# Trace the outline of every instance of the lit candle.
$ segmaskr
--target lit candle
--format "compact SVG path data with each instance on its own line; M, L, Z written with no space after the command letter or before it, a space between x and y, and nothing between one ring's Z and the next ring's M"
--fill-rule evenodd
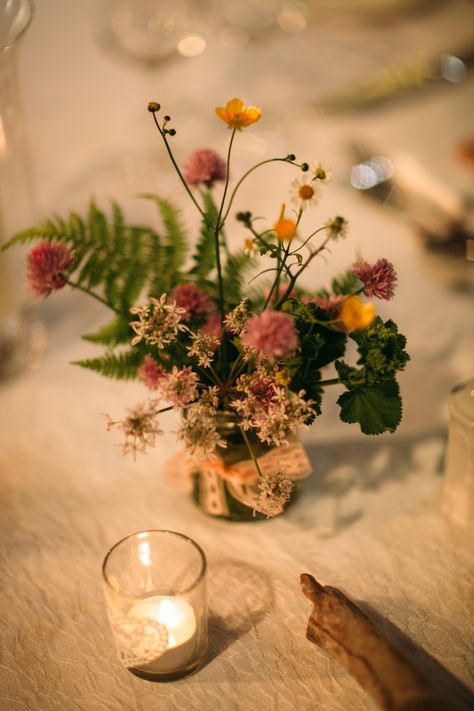
M200 547L193 541L180 533L163 530L150 530L131 534L117 543L106 556L103 564L104 588L109 616L120 662L138 676L164 681L180 678L196 671L204 661L207 647L206 559Z
M196 658L198 642L196 636L196 619L193 609L189 603L181 597L175 596L171 597L165 596L151 596L135 602L129 613L130 617L140 619L150 619L166 627L168 635L167 648L163 653L145 664L140 665L140 669L150 672L165 673L173 672L183 669Z

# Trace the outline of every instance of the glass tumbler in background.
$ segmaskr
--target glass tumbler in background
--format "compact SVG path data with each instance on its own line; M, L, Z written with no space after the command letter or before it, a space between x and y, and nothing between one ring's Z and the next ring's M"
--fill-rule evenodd
M16 232L29 226L34 218L34 201L32 176L18 76L17 63L20 40L28 29L32 16L32 6L28 0L0 0L0 247ZM34 365L36 356L42 348L42 328L30 319L24 285L24 257L20 249L0 253L0 380L13 375L28 365Z
M194 672L202 665L207 649L207 624L206 559L200 547L188 537L175 532L163 530L150 530L133 534L118 542L108 553L103 564L104 587L108 614L120 661L133 673L146 679L161 681L173 680Z
M442 511L452 522L464 527L474 526L474 377L452 388L449 398L449 434L445 465L445 473L443 486Z
M198 56L206 47L206 36L208 32L209 8L209 0L110 0L107 11L106 26L106 39L109 47L117 49L126 57L150 68L182 55L188 57Z

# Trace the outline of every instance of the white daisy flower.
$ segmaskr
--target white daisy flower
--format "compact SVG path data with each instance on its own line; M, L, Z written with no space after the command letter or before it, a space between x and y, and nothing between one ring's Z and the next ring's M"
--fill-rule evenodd
M319 195L313 181L306 176L301 179L297 178L291 182L292 192L291 200L298 208L305 209L310 206L318 205Z
M326 184L332 180L332 174L330 170L327 165L319 162L312 167L311 172L314 177L313 179L317 181L319 185Z

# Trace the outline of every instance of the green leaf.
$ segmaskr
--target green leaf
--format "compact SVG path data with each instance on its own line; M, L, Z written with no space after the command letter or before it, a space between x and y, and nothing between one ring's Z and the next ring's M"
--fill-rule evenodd
M65 241L65 234L60 225L58 225L52 220L47 220L37 227L28 228L17 233L2 246L0 251L3 251L16 244L25 244L38 239L49 241L53 241L57 240L61 241Z
M357 364L364 366L366 383L375 383L393 379L396 372L404 369L410 357L405 350L406 338L398 332L397 324L390 320L384 322L380 317L376 317L370 326L352 333L351 337L357 344L360 357Z
M313 331L315 337L323 338L324 343L319 346L318 354L313 363L313 367L319 369L331 363L344 354L346 347L346 334L328 329L316 324Z
M133 332L129 325L128 320L125 320L121 317L119 317L101 327L101 328L94 333L82 335L82 338L87 341L98 344L109 346L114 346L116 345L130 342L133 336ZM132 318L130 314L130 319Z
M355 388L342 394L336 401L341 408L340 417L342 421L349 423L359 423L361 430L364 434L373 435L380 434L386 431L394 432L401 421L402 407L398 384L394 379L377 385Z
M168 292L179 282L182 270L186 260L188 245L184 227L182 223L181 210L170 201L151 194L143 194L142 197L154 201L159 211L163 224L163 233L161 242L163 253L161 280L163 285L161 292Z
M338 295L348 295L353 293L356 289L360 283L358 279L352 270L348 270L342 275L333 279L331 283L331 289L333 294Z
M206 279L215 267L215 230L218 217L218 211L210 191L202 193L204 205L204 216L201 223L200 237L197 243L193 257L194 265L190 272L197 275L199 285Z
M317 415L321 414L321 408L323 389L320 385L321 375L320 371L316 370L305 372L304 367L298 367L296 358L294 364L297 368L291 380L290 387L292 391L297 392L304 390L307 398L313 400L313 407L316 414L312 417L307 417L304 423L308 425L312 423ZM293 373L293 369L290 364L289 370Z
M98 358L73 361L72 364L92 370L104 376L115 379L126 380L132 379L136 377L137 371L143 357L139 349L132 349L116 354L107 354Z
M126 224L122 208L112 201L109 215L100 209L93 199L90 203L86 216L82 217L72 211L65 219L56 215L34 227L18 233L7 244L26 243L36 239L61 242L70 248L74 257L71 269L72 280L85 289L97 293L116 311L123 312L124 318L128 318L128 311L147 287L150 293L159 297L177 277L174 273L184 258L185 249L183 245L184 236L175 211L167 202L154 198L158 202L164 218L166 236L164 245L157 234L148 227Z
M365 383L365 372L363 368L359 369L348 365L344 361L336 360L335 363L335 367L341 383L349 390L359 387Z
M227 304L231 307L236 305L242 300L242 288L244 285L245 275L254 264L254 260L243 250L239 250L228 257L224 271L225 297Z

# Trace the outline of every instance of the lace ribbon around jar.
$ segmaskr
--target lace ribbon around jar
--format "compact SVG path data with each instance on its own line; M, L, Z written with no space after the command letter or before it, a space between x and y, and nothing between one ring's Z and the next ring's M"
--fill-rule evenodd
M220 457L198 461L186 452L181 452L167 462L165 476L174 486L184 493L192 490L192 475L199 471L201 479L199 506L215 516L227 516L229 512L226 493L226 489L234 499L251 509L255 509L259 493L256 486L259 477L254 462L249 458L227 466ZM296 481L308 477L312 471L311 465L302 444L295 439L291 439L288 446L284 446L273 449L258 458L258 464L264 478L278 470L284 470L286 479Z
M125 616L114 619L111 624L113 629L118 658L125 667L129 668L142 666L161 656L168 649L169 639L168 628L155 620L147 618L134 618Z

